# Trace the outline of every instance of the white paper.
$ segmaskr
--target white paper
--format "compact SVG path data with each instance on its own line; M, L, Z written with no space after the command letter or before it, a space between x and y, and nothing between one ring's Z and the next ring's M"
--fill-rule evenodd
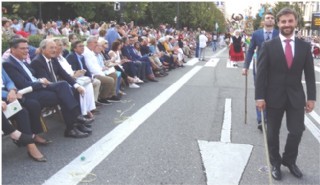
M115 72L115 68L114 67L110 67L109 69L104 71L105 75L108 75L114 72Z
M27 93L29 93L33 91L33 89L30 85L29 87L27 87L18 91L18 93L23 95Z
M7 105L5 112L4 110L3 112L7 119L8 118L9 118L21 110L22 108L18 100L16 100Z

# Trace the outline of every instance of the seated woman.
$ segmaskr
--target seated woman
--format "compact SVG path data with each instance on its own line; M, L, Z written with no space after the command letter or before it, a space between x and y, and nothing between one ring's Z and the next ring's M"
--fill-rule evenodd
M43 138L37 134L41 133L42 129L40 119L41 110L40 105L37 101L31 99L23 98L21 94L17 93L17 89L12 81L5 71L6 70L2 69L2 111L6 111L7 103L10 103L18 99L24 108L12 116L11 119L15 120L17 124L18 131L12 127L3 113L2 115L2 120L3 130L5 134L10 134L10 136L18 146L27 146L28 155L36 161L41 162L45 162L46 160L45 156L39 151L35 143L46 145L52 142Z
M102 50L104 50L104 49L101 44L101 42L99 43L98 41L97 47L93 50L97 59L98 64L101 68L105 75L113 78L115 83L114 82L115 88L115 94L111 96L113 97L108 98L108 101L113 102L119 102L120 100L120 96L118 96L119 94L121 82L121 76L120 72L116 73L118 72L112 67L108 66L105 65L105 61L103 56L102 54Z
M123 44L119 41L115 41L114 43L113 41L112 47L108 54L104 53L104 55L103 55L106 59L107 65L112 66L114 66L117 71L121 71L122 78L124 79L126 84L129 85L130 88L137 88L141 87L135 83L143 83L143 81L138 78L137 75L137 70L134 64L130 60L123 58L121 60L121 54L120 56L122 45ZM128 74L132 74L132 78L130 75ZM105 46L107 47L107 43Z
M85 92L84 94L79 96L81 111L82 115L83 115L89 118L93 118L93 113L90 111L94 111L96 109L94 96L93 87L91 80L89 77L85 77L89 80L88 81L81 84L79 84L85 88ZM59 39L54 39L54 40L56 44L56 57L58 60L62 68L72 77L78 82L80 83L80 82L76 80L81 77L83 78L84 75L86 71L84 70L73 71L71 66L66 59L62 56L63 52L63 44L61 40Z

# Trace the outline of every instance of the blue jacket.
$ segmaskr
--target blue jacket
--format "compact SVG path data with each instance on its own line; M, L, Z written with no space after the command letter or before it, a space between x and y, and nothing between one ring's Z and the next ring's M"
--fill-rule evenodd
M2 84L3 82L2 87L2 99L6 99L9 91L13 89L17 89L14 84L14 83L3 68L2 69Z
M246 56L244 68L248 69L252 60L254 54L254 50L258 47L258 49L261 48L262 44L264 41L264 29L260 29L253 32L249 47L248 52L247 50ZM279 33L279 31L275 29L274 28L272 35L272 39L278 37ZM258 53L259 55L259 52Z

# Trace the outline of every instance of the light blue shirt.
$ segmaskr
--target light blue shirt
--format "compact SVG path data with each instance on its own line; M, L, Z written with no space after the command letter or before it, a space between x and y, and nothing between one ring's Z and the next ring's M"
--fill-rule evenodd
M83 69L83 65L82 64L81 59L84 58L83 56L76 53L76 55L78 59L79 65L80 63L80 68Z
M11 55L22 67L24 70L28 75L33 82L37 82L39 80L33 76L30 70L26 67L24 63L12 55Z

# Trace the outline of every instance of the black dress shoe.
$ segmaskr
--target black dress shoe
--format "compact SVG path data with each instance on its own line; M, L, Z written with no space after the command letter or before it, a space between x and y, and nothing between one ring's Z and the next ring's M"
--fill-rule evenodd
M71 130L66 130L64 134L65 137L80 138L88 137L89 135L88 133L80 132L82 131L78 130L79 129L75 127Z
M259 124L257 128L261 131L262 131L262 124Z
M154 78L150 78L149 80L148 78L149 81L153 82L157 82L159 81Z
M296 164L289 164L285 162L282 162L283 165L287 167L288 167L288 168L292 175L293 174L295 177L300 178L304 175L302 173Z
M45 140L41 142L35 139L37 137L34 137L34 142L41 145L47 145L53 142L52 141L52 140L47 139L43 138Z
M33 156L28 152L28 156L34 160L34 161L41 162L46 162L47 160L45 156L44 156L40 158L36 158Z
M15 144L19 147L25 146L29 144L34 143L34 140L33 135L29 135L22 133L21 134L18 140L16 140L12 139Z
M77 120L79 123L88 124L94 121L94 119L92 118L85 118L84 116L80 115L77 117Z
M272 177L276 180L281 180L282 176L280 168L280 165L279 167L275 166L272 166L271 169L271 173Z
M80 124L77 126L78 130L79 130L84 133L92 134L90 133L92 133L92 129L88 127L83 124Z

